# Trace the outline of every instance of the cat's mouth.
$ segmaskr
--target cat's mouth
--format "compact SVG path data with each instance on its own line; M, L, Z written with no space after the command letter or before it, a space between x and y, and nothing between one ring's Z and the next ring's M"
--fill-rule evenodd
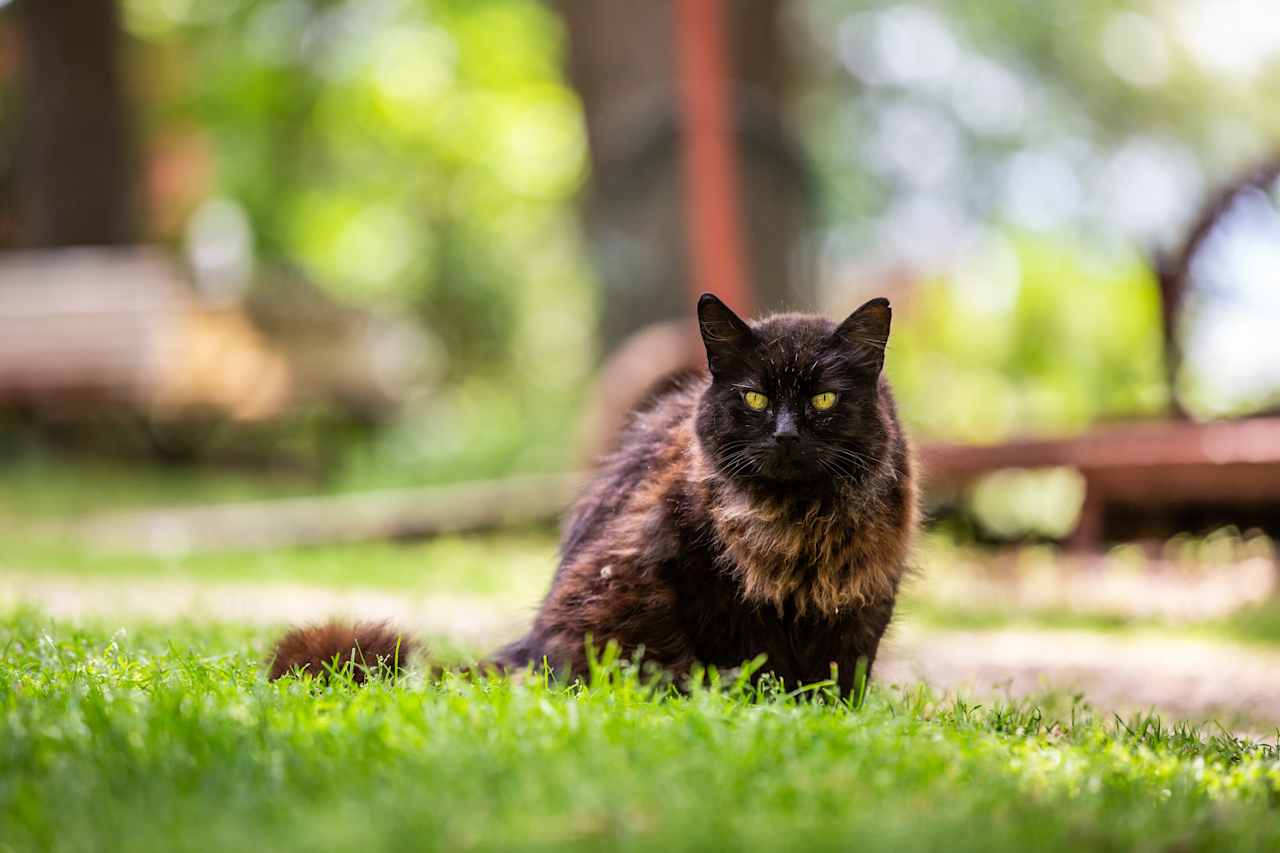
M760 474L769 479L781 482L792 482L811 479L820 472L815 455L803 448L791 447L781 447L768 454L760 467Z

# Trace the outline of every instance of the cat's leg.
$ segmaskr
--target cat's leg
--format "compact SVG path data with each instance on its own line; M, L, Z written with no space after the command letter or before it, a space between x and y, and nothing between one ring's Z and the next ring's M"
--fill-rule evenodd
M643 665L657 666L679 679L686 677L694 662L693 645L676 607L675 592L658 574L639 561L599 564L584 561L567 567L543 607L530 637L537 650L557 669L579 678L589 674L592 648L598 658L612 642L623 660L639 659Z
M837 681L842 695L848 695L860 687L859 680L870 681L880 642L888 627L892 617L894 601L890 600L870 603L855 613L841 632L841 640L837 644L835 659L838 668Z

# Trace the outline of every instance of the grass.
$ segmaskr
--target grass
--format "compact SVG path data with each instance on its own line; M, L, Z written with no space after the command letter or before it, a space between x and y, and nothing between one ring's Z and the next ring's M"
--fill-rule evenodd
M193 466L162 466L140 460L122 460L90 455L63 457L29 454L2 460L0 483L0 519L67 518L102 511L114 511L155 506L210 503L292 496L317 492L317 484L301 474Z
M571 451L575 406L536 406L494 417L492 395L477 387L474 401L465 412L447 404L432 406L434 422L426 425L411 418L362 439L344 434L324 450L309 446L320 439L301 428L290 442L288 431L259 447L258 455L253 455L254 441L230 442L246 451L238 458L215 452L198 462L162 464L129 441L132 453L107 439L96 449L72 450L0 423L0 521L78 517L98 512L429 486L528 474L559 472L582 462Z
M260 664L266 635L233 626L141 628L127 632L54 623L30 612L0 619L0 850L178 850L627 849L639 850L804 848L877 850L1275 849L1280 843L1280 760L1274 749L1145 717L1103 721L1070 697L1047 696L1042 703L985 707L874 686L860 709L820 688L803 694L725 684L681 696L645 683L624 667L602 666L589 685L559 685L542 680L382 679L363 687L264 681Z
M1211 626L1237 640L1272 646L1280 644L1280 599L1250 606L1228 616Z
M897 617L928 628L944 630L985 630L1008 629L1042 630L1051 629L1088 631L1112 634L1140 633L1173 635L1231 642L1274 648L1280 645L1280 601L1268 601L1246 605L1235 611L1219 617L1192 622L1174 622L1155 616L1140 616L1101 612L1075 611L1059 608L1025 608L1017 611L1001 607L963 609L946 608L913 598L908 592L897 611Z
M59 623L29 612L0 616L0 851L316 849L762 849L793 845L817 849L1280 849L1280 758L1272 747L1251 745L1215 729L1198 730L1146 716L1118 720L1101 716L1068 695L1047 694L1022 704L987 706L876 685L857 709L820 687L803 696L729 686L676 696L646 685L619 667L604 667L590 686L412 677L366 685L266 684L260 665L271 631L217 623L158 626ZM0 570L109 582L165 578L207 584L271 581L434 595L470 595L531 606L541 597L554 566L554 532L536 530L494 537L451 537L423 543L350 545L238 554L154 556L103 553L40 538L40 520L119 505L215 500L289 493L299 484L232 474L197 478L101 469L65 476L35 467L0 482L0 517L11 520L0 547ZM1065 627L1110 631L1190 629L1150 620L1073 613L944 608L908 594L902 608L907 619L934 628ZM1268 604L1193 629L1226 638L1280 643L1280 610Z
M532 530L481 536L446 536L418 542L362 543L218 554L198 553L167 556L104 552L73 543L16 534L0 539L0 566L6 569L39 574L109 578L166 578L213 582L275 582L315 584L337 588L370 587L435 594L464 594L535 600L544 592L554 567L556 540L552 531Z
M421 595L475 596L518 605L537 603L545 592L555 565L556 537L554 530L536 528L494 535L448 536L419 542L351 544L217 554L178 554L168 556L106 552L14 531L0 540L0 568L26 574L107 579L173 579L215 584L255 582L301 583L334 588L374 588ZM1049 608L1020 608L968 604L963 608L941 606L927 596L927 577L907 587L898 608L900 618L931 629L991 630L1000 628L1065 629L1109 632L1166 632L1275 647L1280 643L1280 602L1254 604L1222 617L1193 623L1173 622L1158 617ZM929 571L946 572L947 566L938 560Z

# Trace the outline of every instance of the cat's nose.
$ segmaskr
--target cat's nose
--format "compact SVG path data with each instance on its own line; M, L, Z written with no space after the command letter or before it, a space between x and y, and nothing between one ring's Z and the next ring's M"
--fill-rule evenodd
M796 446L800 436L794 431L782 433L775 433L774 440L779 447L790 449Z
M778 414L773 435L775 442L780 446L793 446L799 438L794 419L790 412L783 410Z

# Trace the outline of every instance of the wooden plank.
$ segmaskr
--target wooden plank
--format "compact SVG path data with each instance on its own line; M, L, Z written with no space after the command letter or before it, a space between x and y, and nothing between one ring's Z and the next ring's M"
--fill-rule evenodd
M555 474L476 482L445 486L112 513L90 517L77 526L75 531L101 547L162 553L213 552L278 548L350 542L417 538L542 522L555 519L572 500L582 480L577 474Z
M1205 521L1247 519L1271 529L1280 513L1280 418L1269 417L1201 424L1185 421L1148 422L1101 427L1074 438L1017 441L995 446L930 445L922 449L927 487L935 498L958 492L982 475L999 469L1067 466L1078 470L1085 480L1085 498L1077 527L1069 541L1074 548L1091 549L1116 535L1130 535L1120 517L1144 519L1143 524L1159 526L1162 519L1186 523L1187 513L1202 513Z
M986 446L935 444L924 447L921 454L929 483L939 488L954 488L965 484L985 473L998 469L1070 466L1085 472L1110 472L1110 479L1122 479L1127 474L1157 476L1161 470L1178 470L1200 483L1230 474L1234 477L1253 464L1268 467L1280 463L1280 418L1271 417L1201 424L1181 421L1149 422L1103 427L1070 439L1016 440L1005 444Z

